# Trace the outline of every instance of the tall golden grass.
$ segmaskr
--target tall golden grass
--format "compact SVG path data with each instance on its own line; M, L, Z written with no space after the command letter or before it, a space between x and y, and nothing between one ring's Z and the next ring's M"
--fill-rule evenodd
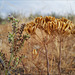
M50 75L48 74L55 75L57 74L62 75L74 75L75 73L75 61L74 63L75 55L75 40L74 36L75 34L71 34L74 33L72 29L73 29L74 25L72 22L64 18L60 19L57 19L53 17L37 17L39 18L35 18L35 20L31 22L26 23L26 27L24 32L23 33L23 34L26 33L30 34L31 38L27 41L26 40L22 49L18 54L19 57L22 54L26 55L27 57L26 59L22 60L21 64L18 65L16 69L19 67L23 67L25 74L30 74L37 75L35 74L42 75L47 75L45 74ZM9 31L11 31L11 22L9 25L9 23L5 25L0 25L0 40L2 40L0 47L0 51L1 49L5 54L8 60L9 60L10 53L9 51L10 45L9 45L7 36Z

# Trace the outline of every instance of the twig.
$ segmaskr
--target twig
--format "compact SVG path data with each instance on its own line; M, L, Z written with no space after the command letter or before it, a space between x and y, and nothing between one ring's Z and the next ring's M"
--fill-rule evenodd
M46 57L47 65L47 75L51 75L49 73L49 63L48 56L48 52L46 46L47 45L44 45L46 53Z
M59 75L61 75L61 34L60 36L59 47L59 60L58 65Z

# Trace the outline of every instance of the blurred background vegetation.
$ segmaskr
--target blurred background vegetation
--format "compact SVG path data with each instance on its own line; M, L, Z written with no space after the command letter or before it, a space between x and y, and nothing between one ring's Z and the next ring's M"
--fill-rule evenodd
M71 13L65 16L66 15L62 15L64 16L57 14L53 12L50 14L42 15L38 13L34 14L31 13L27 18L25 15L24 15L20 13L15 12L11 12L10 15L12 15L14 17L19 19L20 20L24 20L24 19L28 21L30 21L37 17L44 16L51 16L56 18L60 18L64 17L70 20L75 24L75 14L71 14ZM2 25L3 23L3 25L7 23L8 21L8 15L9 17L8 13L7 16L3 18L3 17L0 12L0 24Z

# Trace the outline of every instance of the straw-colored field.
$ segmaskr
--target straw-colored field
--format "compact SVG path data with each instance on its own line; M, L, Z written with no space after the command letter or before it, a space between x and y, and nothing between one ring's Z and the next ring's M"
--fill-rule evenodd
M41 41L43 41L47 42L47 46L46 46L48 53L49 67L49 71L50 75L58 75L58 70L59 54L59 48L60 44L59 43L60 41L58 36L54 35L52 37L52 35L50 36L44 32L45 31L39 29L38 27L36 30L36 35L31 35L29 39L26 41L25 41L23 46L19 52L18 51L17 56L21 56L19 55L23 54L27 56L27 58L24 58L20 64L15 68L17 73L19 70L20 74L20 75L28 74L35 75L46 75L47 73L47 69L46 65L47 67L46 60L46 54L45 47ZM75 75L75 34L71 34L69 35L64 37L64 36L62 37L61 44L61 75ZM12 30L12 28L11 23L7 23L4 25L0 25L0 51L2 50L8 60L9 60L10 56L10 48L11 44L8 43L8 32L11 32ZM11 75L16 75L15 72L13 71L14 73ZM24 21L22 21L19 25L22 23L26 22ZM4 71L1 72L1 69L0 72L2 73L2 74L0 75L2 75L4 74L2 72ZM24 74L22 72L22 70L21 72L22 69L23 70L24 70ZM35 52L32 51L36 50L35 51ZM21 70L20 70L19 68L21 68L21 69ZM19 75L18 72L17 75Z

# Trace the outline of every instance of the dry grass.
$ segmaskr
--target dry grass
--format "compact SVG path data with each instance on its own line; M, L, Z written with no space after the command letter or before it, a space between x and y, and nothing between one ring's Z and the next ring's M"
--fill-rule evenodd
M26 72L24 73L30 74L37 75L35 74L42 75L46 75L47 68L46 67L46 62L45 49L41 41L45 41L44 40L47 42L48 40L47 48L48 52L49 66L49 71L51 75L55 75L58 74L58 69L59 53L58 55L59 51L58 53L59 49L59 39L57 39L58 37L57 38L54 34L54 36L50 36L46 34L43 30L37 29L36 32L37 35L32 35L30 39L26 41L25 42L23 47L18 54L19 57L22 54L24 54L28 57L25 59L21 61L23 62L19 65L17 66L19 67L23 67L24 71ZM71 35L70 35L66 37L61 37L64 39L61 42L62 45L61 50L62 51L61 56L61 75L75 75L75 36L74 36L75 34ZM10 32L11 30L11 24L7 24L5 25L0 25L0 51L2 50L6 55L6 56L9 61L10 51L9 53L10 46L8 42L8 38L7 38L9 30ZM33 51L35 48L37 53L34 53L33 55Z

